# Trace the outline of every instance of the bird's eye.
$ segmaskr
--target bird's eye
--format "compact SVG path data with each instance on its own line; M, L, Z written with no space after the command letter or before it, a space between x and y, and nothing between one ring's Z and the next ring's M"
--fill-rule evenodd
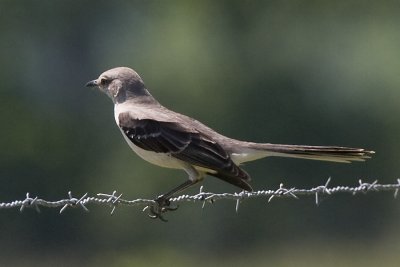
M104 78L103 77L100 81L100 84L103 86L107 84L108 82L108 80Z

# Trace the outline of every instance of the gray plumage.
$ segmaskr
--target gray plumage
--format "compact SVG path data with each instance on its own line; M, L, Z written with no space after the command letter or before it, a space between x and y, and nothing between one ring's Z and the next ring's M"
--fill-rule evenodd
M125 67L119 67L107 71L101 74L99 78L89 82L86 86L97 86L113 100L115 107L115 120L129 146L142 158L154 164L164 167L182 169L186 171L189 176L189 180L163 196L167 198L203 179L207 173L248 191L253 190L249 184L250 177L239 165L244 162L250 161L270 156L277 156L347 163L354 161L362 161L370 157L375 152L359 148L352 148L333 146L320 146L286 145L241 141L224 136L194 119L168 109L161 105L149 92L140 76L132 69Z

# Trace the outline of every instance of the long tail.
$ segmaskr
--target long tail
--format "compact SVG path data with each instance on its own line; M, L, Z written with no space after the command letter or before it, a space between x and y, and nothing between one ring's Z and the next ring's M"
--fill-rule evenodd
M318 146L296 145L292 145L272 144L266 143L265 144L244 142L247 149L245 153L234 154L233 157L239 163L258 159L269 156L274 156L296 158L315 160L348 163L355 161L363 161L371 157L376 152L360 148L354 148L334 146Z

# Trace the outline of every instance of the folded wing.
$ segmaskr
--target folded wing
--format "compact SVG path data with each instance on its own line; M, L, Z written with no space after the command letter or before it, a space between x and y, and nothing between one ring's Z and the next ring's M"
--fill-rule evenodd
M132 118L127 112L119 114L119 125L129 140L142 149L159 153L165 153L171 156L188 163L196 167L200 167L206 170L205 172L248 191L252 190L249 184L245 182L250 180L249 175L234 163L227 152L217 143L203 133L193 130L186 129L174 122L165 122L148 119L138 119Z

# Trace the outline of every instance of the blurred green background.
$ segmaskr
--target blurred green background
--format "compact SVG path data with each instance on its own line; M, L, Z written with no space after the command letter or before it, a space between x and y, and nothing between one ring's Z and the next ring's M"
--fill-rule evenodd
M271 158L248 164L244 167L252 176L254 189L277 188L281 182L290 187L309 187L323 184L329 176L333 178L331 185L356 185L360 177L369 182L393 183L399 175L400 93L400 3L396 1L102 1L28 1L4 0L0 3L0 121L0 202L22 199L28 191L33 196L54 200L66 197L69 189L77 196L119 190L127 199L152 198L181 182L185 177L184 172L164 169L145 163L129 149L114 122L112 102L102 93L84 87L85 83L111 67L128 66L138 71L155 97L167 107L194 117L229 136L240 139L278 143L364 147L377 152L373 159L365 163L339 164L290 159ZM9 266L224 266L398 266L400 243L398 228L400 221L399 202L389 193L372 193L367 195L336 195L315 206L313 197L277 200L255 199L244 202L236 215L233 201L220 201L202 209L201 204L183 203L177 212L168 214L169 223L149 219L139 208L118 208L112 217L108 208L89 205L90 213L77 209L68 209L60 216L57 209L42 209L40 215L30 208L21 213L17 210L0 210L0 266ZM216 192L235 192L235 187L209 177L204 183L205 190ZM188 192L198 192L198 186Z

